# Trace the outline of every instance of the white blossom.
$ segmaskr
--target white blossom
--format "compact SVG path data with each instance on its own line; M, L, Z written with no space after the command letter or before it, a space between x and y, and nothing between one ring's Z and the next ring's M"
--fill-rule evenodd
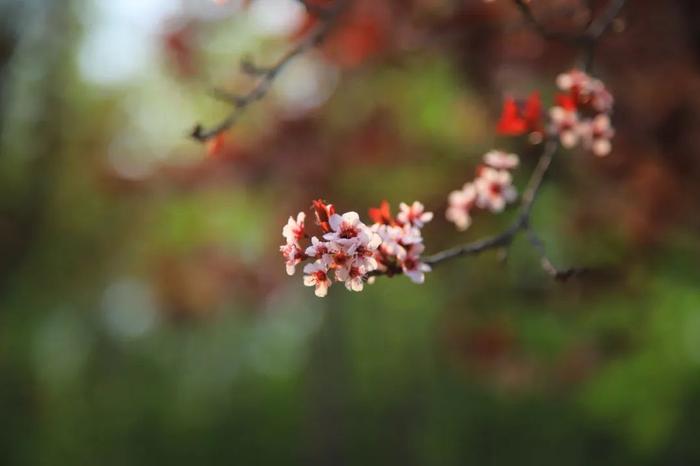
M461 190L455 190L450 193L448 199L448 207L445 216L447 220L455 224L458 230L463 231L467 229L471 224L471 209L475 206L477 198L477 191L474 183L466 183Z
M304 237L304 226L305 216L306 216L304 212L299 212L297 216L296 220L290 216L287 223L283 228L282 233L288 244L293 243L298 244L299 240Z
M318 261L308 264L304 268L304 286L315 286L315 295L318 297L325 297L329 288L332 284L331 280L328 277L328 269L326 264L322 261Z
M496 169L513 169L518 167L519 163L519 158L516 154L508 153L498 150L493 150L486 153L483 158L485 164Z
M421 228L427 223L431 221L433 217L433 212L425 212L423 204L418 201L414 201L410 206L402 202L399 206L400 211L397 215L397 220L403 224L409 224Z
M512 184L512 177L509 171L503 170L499 170L488 167L483 167L480 172L474 183L477 191L477 198L476 203L478 207L489 210L492 212L500 212L504 210L506 205L514 201L517 197L517 193L515 188Z

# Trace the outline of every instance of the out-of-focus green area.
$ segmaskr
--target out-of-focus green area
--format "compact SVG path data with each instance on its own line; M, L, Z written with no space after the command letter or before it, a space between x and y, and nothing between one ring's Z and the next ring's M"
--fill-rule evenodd
M499 66L510 71L498 81L479 66L488 50L411 49L401 58L380 56L348 71L313 52L283 74L271 95L251 110L231 134L225 157L207 157L205 149L185 137L194 123L213 122L226 108L209 98L209 86L246 87L237 72L237 60L246 53L270 61L288 47L289 26L273 19L292 14L272 1L248 13L202 0L0 1L0 465L328 464L328 465L679 465L700 464L695 421L700 415L700 247L694 199L645 209L669 185L697 184L693 167L674 173L651 155L640 156L632 127L619 124L618 145L607 160L593 160L587 153L561 153L536 207L534 223L559 263L592 266L597 272L560 284L539 269L538 258L521 238L503 259L493 252L441 265L418 287L403 277L383 278L360 294L334 286L326 299L317 299L299 276L287 277L278 254L281 227L288 215L307 208L314 197L332 200L341 210L359 211L387 199L395 204L420 198L437 218L423 231L429 253L501 229L513 216L479 216L468 233L458 233L442 218L447 194L471 177L479 156L494 145L521 151L524 168L515 177L522 188L537 151L521 150L523 142L495 138L493 128L503 90L498 82L542 89L546 99L564 57L525 64L505 48ZM633 85L620 91L620 119L634 117ZM628 76L613 54L600 67L621 78ZM667 133L646 135L661 140L657 147L663 156Z

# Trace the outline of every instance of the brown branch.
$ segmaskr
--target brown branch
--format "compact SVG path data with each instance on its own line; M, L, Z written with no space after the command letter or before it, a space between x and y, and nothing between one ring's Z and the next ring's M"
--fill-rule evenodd
M424 258L423 262L433 267L447 261L461 257L477 255L486 251L510 246L519 233L529 231L531 215L533 207L545 176L557 151L559 144L555 136L550 136L543 145L543 149L537 164L531 175L527 185L521 197L520 209L515 221L501 233L494 235L438 252ZM543 258L540 262L547 273L560 280L565 280L574 275L573 269L560 270L553 266L544 253L544 248L541 242L536 245L531 243ZM385 275L390 276L403 273L400 269L385 271L373 271L367 274L366 278Z
M268 67L258 67L248 58L243 59L241 63L241 69L245 73L258 78L258 82L248 93L240 95L230 93L220 90L212 91L215 97L230 104L232 109L219 123L208 129L199 124L196 125L190 134L192 138L200 142L205 142L232 128L247 108L267 95L274 81L287 65L297 57L317 46L324 40L337 22L340 15L350 4L352 0L336 0L335 4L327 9L318 10L309 2L300 0L308 10L319 17L320 24L295 46L284 55L275 63Z
M521 201L519 213L515 221L505 230L501 233L448 249L426 257L423 262L434 267L443 262L459 257L478 254L485 251L509 246L520 232L526 231L529 227L532 210L546 173L558 148L558 142L553 138L549 138L545 143L537 165L533 171L527 186L521 197Z
M573 34L549 30L544 24L540 22L534 14L527 0L513 0L513 2L520 11L526 21L540 36L546 40L556 41L577 44L581 42L582 34Z
M267 95L275 79L293 59L319 45L325 38L337 22L339 16L350 4L352 0L338 0L330 7L321 7L307 0L298 0L309 12L319 18L320 24L293 48L284 55L274 64L268 67L258 67L247 57L241 61L241 71L256 78L258 82L248 93L240 95L217 90L213 92L215 97L230 104L232 109L219 123L207 129L198 123L191 132L191 137L200 142L205 142L232 128L247 108ZM526 0L513 0L527 22L545 39L568 43L584 49L583 69L589 69L597 42L610 26L625 4L625 0L610 0L608 7L601 15L591 22L586 30L578 35L548 30L536 17Z
M625 0L610 0L606 10L594 20L590 24L586 31L586 34L590 39L595 40L599 39L608 29L619 14L627 1Z
M547 254L544 242L530 226L527 226L525 231L527 238L532 246L538 253L540 257L540 262L542 267L550 276L556 280L565 281L573 276L582 274L588 271L588 269L576 267L566 268L563 269L556 266L552 261Z
M601 38L610 27L615 19L621 11L625 4L626 0L610 0L605 11L590 22L584 34L587 39L583 47L582 56L582 68L588 72L592 67L595 50Z
M594 19L592 18L584 31L580 33L573 34L562 32L549 30L534 14L531 8L528 0L512 0L515 5L519 10L526 21L543 39L567 43L584 49L587 55L592 55L592 51L601 37L605 33L624 6L626 0L610 0L605 11ZM586 62L587 64L591 61L587 58Z

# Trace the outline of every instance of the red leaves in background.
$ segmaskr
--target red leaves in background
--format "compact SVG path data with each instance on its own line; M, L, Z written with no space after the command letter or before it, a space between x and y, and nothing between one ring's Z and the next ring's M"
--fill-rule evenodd
M536 90L528 98L523 107L519 106L515 99L510 97L505 99L503 106L502 113L497 125L497 133L508 136L518 136L530 133L541 133L543 128L542 123L542 106L539 94Z
M337 30L330 39L325 49L340 66L351 68L360 65L383 48L386 42L385 28L379 17L366 12L357 13L349 17L347 21Z
M220 155L223 151L226 145L226 133L219 133L213 138L207 141L206 144L207 155L210 157L216 157Z
M372 56L384 49L388 41L389 34L388 30L392 19L386 4L382 2L359 1L341 20L324 42L322 49L329 59L340 66L350 68L360 65ZM313 13L307 13L306 18L298 30L294 32L290 39L296 42L311 32L320 21ZM315 0L309 3L320 8L327 8L332 6L333 2L329 0Z

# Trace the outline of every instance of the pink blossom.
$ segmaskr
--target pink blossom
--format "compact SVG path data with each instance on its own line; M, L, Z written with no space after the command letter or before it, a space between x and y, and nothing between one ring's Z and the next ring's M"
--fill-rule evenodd
M498 150L493 150L486 153L483 158L484 163L495 169L512 169L516 168L519 164L519 158L516 154L510 153L511 154Z
M420 228L409 226L411 225L407 224L399 228L402 230L399 234L401 244L405 245L409 245L423 242L422 234Z
M445 215L447 220L455 224L458 230L463 231L467 229L471 224L471 218L470 213L476 202L477 198L477 191L474 183L466 183L461 190L456 190L451 192L448 198L448 207Z
M565 73L560 74L556 80L557 86L562 90L569 92L574 99L577 106L589 107L598 112L610 112L614 103L614 99L602 81L592 77L586 73L575 69Z
M611 111L614 103L614 99L612 95L605 86L602 81L596 79L591 83L590 103L591 107L597 111L600 112L606 113Z
M380 249L383 254L389 256L399 256L405 252L405 247L415 244L421 243L423 239L421 234L420 229L411 227L410 225L399 226L377 225L376 230L382 241Z
M577 111L558 106L555 106L550 109L550 115L553 131L558 134L562 145L566 148L572 148L578 143L579 137L579 121Z
M375 256L381 243L381 239L380 236L375 234L374 237L378 240L365 245L361 243L355 246L353 251L353 264L359 267L365 273L378 269L378 263Z
M359 215L355 212L347 212L342 215L334 214L329 218L329 222L332 232L323 236L329 239L337 239L335 238L350 239L355 238L360 234L360 230L362 223L359 218Z
M336 280L344 282L347 289L349 290L358 292L363 290L364 284L364 276L367 272L360 267L356 266L351 266L351 267L338 270L335 272Z
M359 243L348 243L328 242L327 244L329 251L329 267L335 271L345 268L351 267L355 256L354 251L358 244Z
M391 275L404 272L415 282L422 283L429 267L420 261L420 254L423 250L421 228L424 224L432 219L432 213L427 212L419 201L410 205L401 203L400 221L390 219L388 202L378 217L381 221L369 227L363 223L356 212L347 212L341 215L337 214L331 205L319 200L314 202L314 209L318 217L317 222L323 236L312 236L305 249L301 248L300 241L309 237L304 230L304 216L301 212L297 218L290 218L282 232L288 243L280 247L286 261L288 273L293 274L295 268L302 260L309 259L313 261L304 267L304 282L306 286L314 286L316 296L324 297L333 281L342 281L348 290L361 291L368 280L368 274L376 270Z
M424 245L419 243L414 245L410 248L408 250L405 256L401 261L401 266L404 274L411 279L414 283L421 284L425 282L425 273L431 271L431 267L428 265L420 261L420 255L424 250Z
M279 247L285 260L286 271L289 276L294 275L295 271L295 267L305 258L304 254L296 243L288 243Z
M499 212L503 211L506 205L514 201L517 197L517 193L512 183L512 178L510 173L505 170L499 170L489 167L482 167L479 174L474 183L477 191L477 198L476 203L478 207L489 210L492 212Z
M611 139L614 135L614 130L611 125L609 116L605 114L599 114L593 119L582 124L581 131L584 147L591 150L596 155L600 157L608 155L611 150Z
M385 256L397 256L403 247L401 243L404 235L404 231L402 227L382 224L374 224L372 228L382 240L380 248L380 252Z
M307 247L304 253L309 257L320 259L328 255L329 251L328 243L320 240L315 236L311 238L311 246Z
M304 212L299 212L297 216L296 220L290 216L287 223L283 228L282 233L288 244L293 243L298 244L299 240L305 236L304 227L305 216L306 216Z
M318 297L322 297L326 296L328 289L332 284L332 283L328 276L328 269L326 264L322 261L318 261L308 264L304 268L304 286L315 286L315 295Z
M360 221L359 216L356 212L347 212L342 215L334 214L330 216L329 223L331 231L324 235L324 239L338 242L349 245L359 240L368 243L371 239L371 232L367 226Z
M399 224L395 225L383 223L376 223L371 227L373 232L381 237L382 242L375 256L379 270L388 274L403 273L415 282L421 284L424 280L424 273L430 270L420 263L420 254L424 249L421 229L424 224L432 219L432 214L424 212L423 204L415 202L410 206L402 202L400 207L401 211L397 218Z
M400 211L397 215L397 220L403 224L409 224L421 228L427 223L431 221L433 217L433 212L425 212L423 204L415 200L410 206L402 202L399 206Z
M587 73L577 69L573 69L568 72L559 74L556 79L556 83L559 88L564 91L568 91L587 92L590 87L592 79Z

